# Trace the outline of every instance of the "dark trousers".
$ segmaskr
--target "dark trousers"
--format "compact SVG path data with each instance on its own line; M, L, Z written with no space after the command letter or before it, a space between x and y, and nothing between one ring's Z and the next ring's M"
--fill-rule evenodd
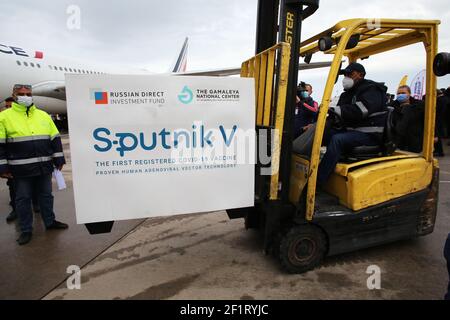
M15 193L16 195L15 188L14 179L7 179L7 186L9 187L10 201L9 203L11 207L15 210ZM35 210L35 211L39 209L39 205L38 194L36 190L34 190L32 197L33 210Z
M450 233L449 233L445 244L444 251L444 256L446 260L447 264L447 268L449 279L448 285L447 292L445 296L445 300L450 300Z
M436 154L440 155L444 155L443 147L441 138L438 138L438 140L434 145L434 150Z
M52 179L51 174L22 178L15 178L14 180L16 196L15 201L15 210L18 215L22 232L32 232L33 219L32 208L32 201L33 193L37 194L38 201L40 205L40 209L43 220L46 227L50 226L54 222L55 218L53 210Z
M369 134L356 131L330 129L325 135L323 144L327 146L327 150L323 158L320 163L319 168L317 182L319 186L323 185L328 179L334 170L336 165L344 152L348 152L353 148L359 146L371 146L378 145L378 141Z
M9 203L12 207L14 211L15 209L15 197L14 180L12 179L7 179L7 186L9 187L10 201Z

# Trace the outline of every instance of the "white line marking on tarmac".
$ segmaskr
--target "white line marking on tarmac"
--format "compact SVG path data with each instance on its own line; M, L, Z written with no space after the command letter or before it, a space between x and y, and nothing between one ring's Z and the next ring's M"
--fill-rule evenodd
M440 181L440 183L450 183L450 181Z

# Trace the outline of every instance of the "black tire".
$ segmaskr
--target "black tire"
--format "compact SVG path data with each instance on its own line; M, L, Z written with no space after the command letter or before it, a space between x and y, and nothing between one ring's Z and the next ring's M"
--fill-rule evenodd
M280 242L279 251L279 258L283 269L290 273L303 273L313 269L320 264L325 256L327 249L327 242L325 234L318 227L311 225L299 225L291 228L285 233Z

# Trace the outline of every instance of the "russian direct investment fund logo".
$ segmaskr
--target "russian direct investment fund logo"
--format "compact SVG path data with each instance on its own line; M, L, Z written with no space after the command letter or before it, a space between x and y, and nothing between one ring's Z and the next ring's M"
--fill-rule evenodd
M95 89L90 89L90 99L95 101L95 104L108 104L108 92L102 91L104 90L97 88L93 88Z
M193 93L189 88L188 86L184 86L183 90L181 92L178 96L179 101L184 104L188 104L192 102L193 98Z

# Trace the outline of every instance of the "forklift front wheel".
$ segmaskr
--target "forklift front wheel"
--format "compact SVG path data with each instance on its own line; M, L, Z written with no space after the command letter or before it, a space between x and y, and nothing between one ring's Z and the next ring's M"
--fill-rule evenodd
M280 242L279 256L282 267L289 273L302 273L313 269L321 263L326 253L327 244L325 235L319 228L312 225L299 225L291 228L282 238Z

